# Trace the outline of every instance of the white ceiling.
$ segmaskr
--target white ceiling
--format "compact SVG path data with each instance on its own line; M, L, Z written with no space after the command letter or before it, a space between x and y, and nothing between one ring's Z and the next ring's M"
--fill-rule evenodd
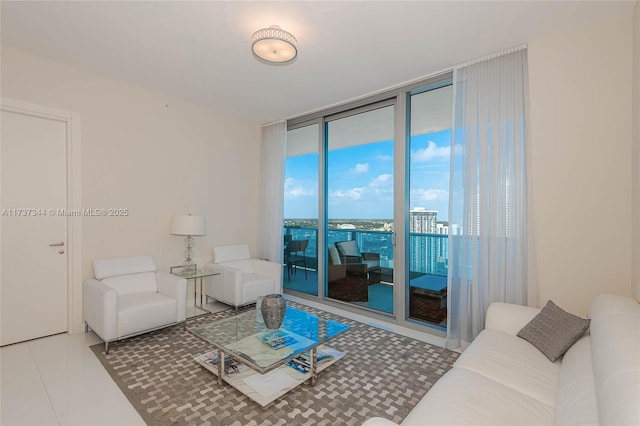
M517 45L550 33L622 13L632 14L635 1L556 1L534 2L516 1L494 2L477 1L407 2L402 1L368 2L299 1L295 2L246 1L66 1L42 2L1 0L1 45L15 48L210 107L217 108L264 122L291 117L339 103L447 69L457 64ZM250 36L256 29L276 24L297 36L300 54L294 63L284 66L264 65L253 58L250 49Z

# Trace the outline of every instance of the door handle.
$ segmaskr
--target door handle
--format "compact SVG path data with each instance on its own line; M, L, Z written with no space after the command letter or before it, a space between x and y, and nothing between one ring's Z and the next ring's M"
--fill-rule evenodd
M64 246L64 242L60 242L58 243L53 243L49 244L49 247L57 247Z

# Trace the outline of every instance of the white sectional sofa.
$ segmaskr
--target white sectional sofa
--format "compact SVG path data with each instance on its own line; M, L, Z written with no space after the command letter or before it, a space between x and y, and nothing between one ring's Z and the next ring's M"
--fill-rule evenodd
M488 312L485 328L459 358L452 369L439 380L403 421L402 425L608 425L640 425L640 306L635 299L610 295L601 295L593 301L590 311L590 331L573 345L560 360L553 363L530 343L516 336L519 330L538 314L539 309L500 303L492 304ZM365 422L365 426L383 426L396 424L381 418L373 418Z

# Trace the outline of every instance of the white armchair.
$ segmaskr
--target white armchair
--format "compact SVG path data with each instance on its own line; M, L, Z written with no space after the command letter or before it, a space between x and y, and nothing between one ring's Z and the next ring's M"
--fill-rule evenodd
M236 309L241 306L255 302L259 296L264 296L268 294L280 294L282 283L282 265L278 263L251 258L248 244L220 246L213 248L213 262L205 265L206 270L220 273L205 280L205 292L207 299L211 298L226 304L234 306Z
M109 349L109 343L117 340L179 323L186 324L187 283L185 279L163 272L157 272L156 264L151 256L137 256L94 260L93 264L95 279L86 279L83 284L83 312L86 331L90 327L105 343L105 354Z

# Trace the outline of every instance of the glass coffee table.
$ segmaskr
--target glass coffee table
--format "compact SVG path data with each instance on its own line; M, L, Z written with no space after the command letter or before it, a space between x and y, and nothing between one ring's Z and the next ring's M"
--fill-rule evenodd
M318 373L341 358L344 354L324 345L327 341L349 329L349 325L325 318L288 306L281 329L271 330L266 328L259 314L253 310L227 318L189 329L191 333L211 344L215 349L199 356L194 359L218 377L218 383L226 382L262 406L265 406L307 380L315 386Z

